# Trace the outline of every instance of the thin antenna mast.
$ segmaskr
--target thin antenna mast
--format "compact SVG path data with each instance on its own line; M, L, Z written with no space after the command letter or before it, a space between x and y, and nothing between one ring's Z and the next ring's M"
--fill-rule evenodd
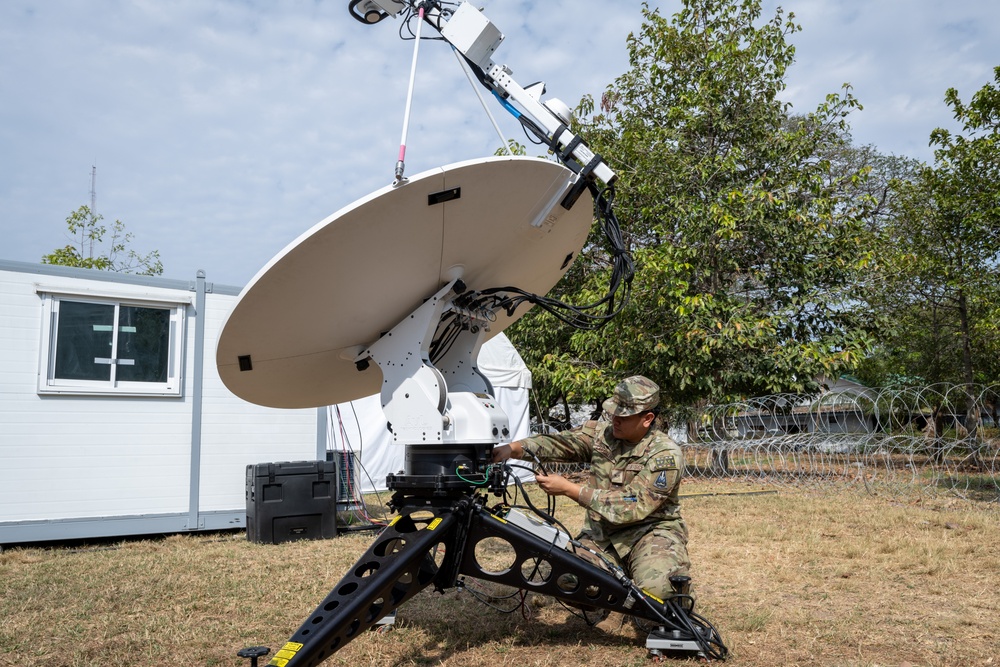
M91 182L92 180L90 194L91 198L90 203L90 207L91 219L96 222L97 217L96 204L96 164L92 165ZM89 258L93 259L93 235L91 233L89 249ZM82 250L83 237L81 240L81 252ZM85 230L81 230L81 234L83 234Z

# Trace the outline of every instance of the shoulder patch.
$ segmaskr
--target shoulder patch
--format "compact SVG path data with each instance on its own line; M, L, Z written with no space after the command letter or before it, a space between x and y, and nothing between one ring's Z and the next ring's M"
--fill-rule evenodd
M651 470L655 472L665 470L677 469L677 464L673 455L661 455L653 458L650 462Z
M597 438L593 444L593 453L609 461L613 459L610 447L600 438Z

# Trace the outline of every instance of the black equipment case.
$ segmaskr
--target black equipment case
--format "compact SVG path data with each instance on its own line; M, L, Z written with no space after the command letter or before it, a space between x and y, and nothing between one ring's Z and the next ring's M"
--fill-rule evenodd
M338 489L337 461L296 461L251 464L246 467L246 493L247 537L250 542L272 544L297 540L333 538L337 535L336 521Z

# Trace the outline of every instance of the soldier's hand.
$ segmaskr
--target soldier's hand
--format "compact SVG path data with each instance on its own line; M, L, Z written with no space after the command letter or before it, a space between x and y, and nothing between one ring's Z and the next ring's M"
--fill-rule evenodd
M509 444L494 446L492 453L492 462L499 463L511 458L518 459L522 458L523 454L523 448L518 440Z
M537 471L535 477L537 485L546 493L550 495L565 495L573 499L579 498L579 486L562 476L557 474L543 474Z

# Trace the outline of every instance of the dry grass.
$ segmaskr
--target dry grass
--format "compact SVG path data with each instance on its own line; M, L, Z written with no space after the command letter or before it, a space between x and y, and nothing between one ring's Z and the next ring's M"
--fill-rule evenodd
M1000 514L995 507L953 502L904 506L853 491L816 493L784 488L772 495L701 495L685 498L684 509L692 531L691 550L700 611L719 628L732 653L729 664L750 667L782 665L894 666L1000 665L998 585L1000 581ZM353 534L332 540L267 546L251 544L241 534L180 536L83 548L17 548L0 553L0 665L76 666L91 665L249 665L234 656L239 647L258 644L279 648L369 544L371 534ZM329 665L368 665L648 665L643 639L616 614L592 629L547 598L532 599L530 618L490 610L467 593L450 590L444 596L426 590L401 608L395 630L384 634L366 633L334 655ZM687 483L686 494L724 494L755 490L743 484ZM566 504L558 515L573 529L579 524L582 512Z

